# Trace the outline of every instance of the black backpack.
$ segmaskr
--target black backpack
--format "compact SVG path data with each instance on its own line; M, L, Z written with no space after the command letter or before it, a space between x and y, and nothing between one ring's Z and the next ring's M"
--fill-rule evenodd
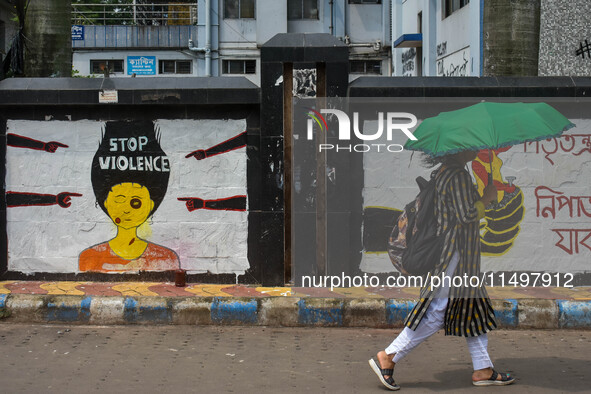
M395 268L403 274L412 275L425 275L429 272L439 263L443 246L444 234L437 236L437 221L435 209L436 187L436 174L441 171L435 171L428 182L422 177L416 178L420 191L414 200L407 204L393 229L388 242L388 254Z

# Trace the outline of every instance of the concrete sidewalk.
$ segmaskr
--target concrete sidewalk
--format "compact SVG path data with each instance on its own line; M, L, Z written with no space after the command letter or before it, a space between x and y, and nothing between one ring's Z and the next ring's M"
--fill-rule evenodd
M122 282L110 283L80 282L2 281L0 285L0 309L3 322L69 322L83 324L154 324L308 326L364 327L373 328L401 327L405 316L412 308L419 295L419 288L337 288L332 291L327 288L263 287L236 285L189 284L185 287L177 287L172 283ZM491 287L487 288L501 326L507 328L591 328L591 287L559 288L542 287L508 288Z
M63 394L98 393L136 394L193 393L352 394L388 394L368 364L368 359L385 347L396 337L401 329L334 328L234 326L140 325L114 326L100 326L65 324L10 324L0 324L0 369L2 376L0 392L5 393ZM447 336L440 330L401 361L395 368L394 376L403 394L444 393L463 394L508 394L589 393L591 382L588 365L591 361L591 338L587 330L496 330L488 336L488 350L496 369L514 375L518 381L513 385L504 387L474 387L471 383L472 365L465 338Z

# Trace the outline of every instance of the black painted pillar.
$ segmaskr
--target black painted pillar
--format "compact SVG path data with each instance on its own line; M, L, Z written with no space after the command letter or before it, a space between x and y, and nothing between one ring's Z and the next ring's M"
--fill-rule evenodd
M260 212L261 250L264 256L263 278L266 285L280 285L286 283L300 285L298 277L303 275L340 273L349 269L350 251L351 199L347 189L346 174L350 164L347 159L319 156L312 145L297 148L299 152L305 151L306 156L293 162L292 147L300 142L292 136L291 124L291 108L293 75L303 69L315 69L317 96L342 97L347 96L348 80L348 46L329 34L278 34L261 47L261 149L266 151L261 152L263 180L263 205ZM342 183L335 185L326 181L325 161L342 174ZM292 189L292 181L296 181L299 187ZM323 198L327 204L317 200L319 196ZM275 227L280 222L283 226Z

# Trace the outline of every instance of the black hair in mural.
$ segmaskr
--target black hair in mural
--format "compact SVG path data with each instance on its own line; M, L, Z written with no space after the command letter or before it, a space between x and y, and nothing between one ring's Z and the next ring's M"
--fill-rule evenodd
M147 188L154 203L154 207L149 215L153 214L161 203L167 190L170 173L170 163L159 142L159 137L152 121L114 121L106 122L103 138L93 159L91 173L91 181L97 201L105 213L109 214L105 207L105 201L113 186L127 182L139 184Z

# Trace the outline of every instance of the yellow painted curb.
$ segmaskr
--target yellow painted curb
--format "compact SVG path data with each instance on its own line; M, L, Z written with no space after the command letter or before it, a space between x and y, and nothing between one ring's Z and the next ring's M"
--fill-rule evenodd
M63 281L61 282L51 282L42 284L38 287L47 291L49 295L85 295L85 293L75 287L86 283L84 282L77 282Z
M124 296L158 296L160 295L148 289L150 288L148 287L160 284L161 283L122 283L124 284L119 284L112 286L112 289L119 292Z
M185 287L185 291L195 294L199 296L212 297L230 297L233 295L223 292L222 289L232 286L230 285L193 285L186 288Z
M5 285L12 284L10 283L14 283L17 281L3 281L1 282L0 283L0 294L11 294L11 290L5 288Z

